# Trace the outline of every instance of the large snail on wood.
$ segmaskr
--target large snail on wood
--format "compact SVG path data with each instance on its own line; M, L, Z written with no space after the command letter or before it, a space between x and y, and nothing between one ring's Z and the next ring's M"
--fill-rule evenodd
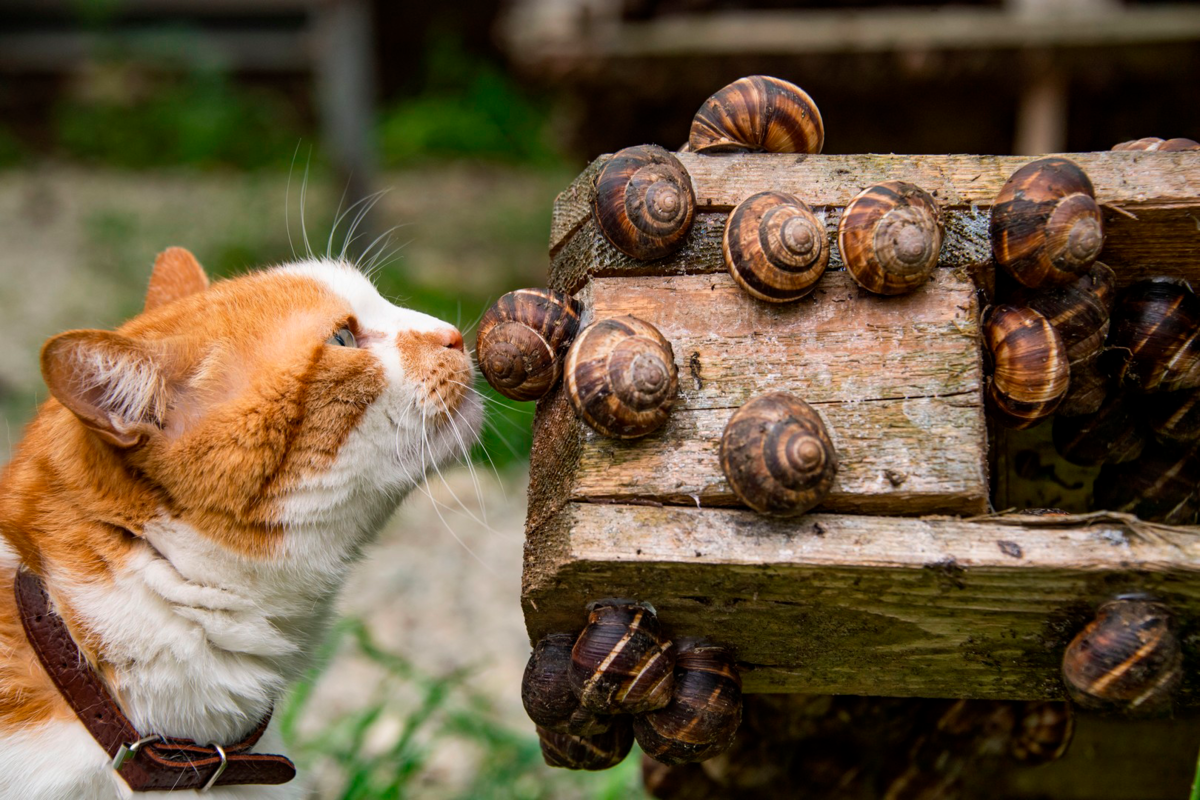
M480 368L489 384L506 397L519 401L536 400L553 388L561 375L564 356L579 328L580 304L570 296L557 291L542 289L522 289L504 294L484 315L479 325L477 337L477 356Z
M1046 157L1027 164L1012 174L994 201L991 217L991 236L995 261L1024 286L1038 288L1066 284L1086 273L1099 255L1104 243L1103 221L1090 179L1078 165L1062 157Z
M596 222L606 239L621 252L640 260L661 258L681 247L692 223L696 203L690 177L678 159L663 148L652 144L621 149L604 165L596 179L594 209Z
M811 406L793 395L780 392L755 397L738 409L729 420L721 440L720 463L730 486L740 499L756 511L777 516L790 516L804 513L821 502L831 487L838 468L837 453L822 420Z
M1185 281L1169 278L1156 278L1139 281L1121 292L1114 310L1107 357L1112 358L1114 376L1129 387L1146 392L1169 391L1200 388L1200 300Z
M565 368L565 383L568 396L582 419L594 429L604 435L619 438L636 438L654 431L665 422L676 395L678 384L678 371L670 344L653 325L631 316L596 321L578 336L568 353Z
M723 250L726 265L735 281L752 296L768 302L787 302L801 298L811 291L827 266L829 253L824 226L808 205L794 195L768 190L751 196L738 205L730 215L723 237Z
M1183 678L1183 654L1167 606L1148 598L1128 597L1106 603L1098 609L1096 618L1073 639L1065 653L1062 666L1064 680L1069 696L1082 707L1131 715L1156 715L1169 709L1173 696Z
M1005 426L1018 429L1030 427L1051 414L1065 395L1069 381L1069 366L1065 348L1058 334L1046 318L1033 309L1013 306L1001 306L991 309L985 318L983 327L985 347L993 366L993 373L987 395L994 416Z
M524 672L521 692L523 705L530 719L544 729L583 736L595 735L607 731L612 725L612 717L595 714L582 707L578 698L571 689L568 675L572 652L577 636L567 633L549 634L537 643Z
M674 682L675 650L671 641L661 639L658 621L652 610L643 605L615 601L597 603L590 609L588 624L574 645L568 672L570 686L584 708L599 714L636 713L664 707L670 702Z
M915 185L901 181L887 181L869 187L852 199L845 209L838 225L838 245L843 261L854 280L865 289L878 294L893 295L909 292L925 283L936 266L943 238L943 222L941 213L933 197Z
M797 86L774 77L756 75L739 79L720 90L706 101L694 117L688 142L688 149L700 153L743 152L820 153L823 146L824 132L821 115L811 97Z

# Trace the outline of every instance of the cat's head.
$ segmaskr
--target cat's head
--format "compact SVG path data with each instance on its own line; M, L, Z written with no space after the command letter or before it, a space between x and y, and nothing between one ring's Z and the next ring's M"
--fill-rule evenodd
M54 398L74 416L62 418L84 430L108 464L119 464L129 479L113 480L117 491L131 492L128 504L168 514L248 555L268 553L286 530L334 526L352 534L378 526L401 496L421 481L428 468L464 454L477 437L482 415L480 400L471 388L474 373L459 330L430 316L393 305L352 265L322 259L288 264L209 285L201 267L189 252L175 247L158 257L143 312L113 332L93 330L71 331L49 339L42 351L42 372Z

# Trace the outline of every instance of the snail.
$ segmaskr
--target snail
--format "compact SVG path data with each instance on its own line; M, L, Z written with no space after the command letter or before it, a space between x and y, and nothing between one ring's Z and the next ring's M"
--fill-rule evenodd
M688 142L688 150L707 154L730 152L821 153L824 137L823 122L819 111L809 95L793 84L774 77L757 75L742 78L726 86L705 101L693 119Z
M1200 142L1185 138L1174 138L1166 140L1156 137L1147 137L1141 139L1133 140L1114 145L1110 150L1115 151L1139 151L1164 152L1200 150Z
M993 366L993 375L988 389L987 398L994 415L1002 425L1017 429L1031 427L1054 411L1068 388L1069 368L1065 350L1060 337L1046 318L1032 309L1013 306L1000 306L991 309L984 319L984 344Z
M1014 760L1027 764L1042 764L1057 760L1063 756L1071 743L1074 731L1074 720L1070 705L1060 701L1033 701L1018 704L1017 720L1009 746L1009 754Z
M589 613L588 624L574 645L568 670L569 685L584 708L599 714L636 713L665 707L671 700L676 654L672 641L661 639L658 621L652 610L642 605L615 601L605 601L593 605Z
M1106 403L1094 414L1072 417L1056 416L1053 422L1052 437L1056 451L1069 462L1082 466L1095 466L1105 463L1120 463L1136 459L1141 454L1146 438L1137 423L1140 411L1128 397L1119 395Z
M729 420L722 437L720 448L720 463L731 489L748 506L761 513L777 516L791 516L803 513L820 503L830 490L838 469L838 456L824 424L815 410L801 399L786 393L770 393L753 398L738 409Z
M655 327L635 317L627 316L597 321L582 332L568 351L565 367L565 382L568 395L580 417L591 427L603 435L618 438L634 438L646 435L664 424L677 393L678 373L671 345Z
M674 692L666 708L641 714L633 719L634 733L639 745L648 756L667 764L678 764L693 761L702 761L728 748L740 724L742 707L741 681L731 655L724 647L703 643L697 643L680 649L676 661Z
M1057 331L1064 345L1068 359L1073 362L1090 357L1099 351L1109 331L1111 312L1116 299L1116 278L1112 270L1101 262L1095 262L1087 273L1066 284L1037 291L1022 289L1011 295L1010 304L1032 308L1044 316Z
M772 191L754 194L738 205L731 214L726 225L723 240L724 259L731 275L741 288L758 299L770 302L786 302L798 299L809 293L827 266L829 253L824 226L807 205L794 195Z
M1161 441L1168 444L1187 444L1200 440L1200 389L1191 391L1159 393L1151 398L1147 404L1147 418L1155 436Z
M601 170L595 181L594 217L599 228L607 240L622 253L640 260L658 259L669 254L681 247L692 224L696 202L690 177L677 158L657 145L643 145L623 149L614 154Z
M544 761L548 766L577 770L604 770L616 766L627 756L634 742L629 718L618 718L607 732L589 736L558 732L540 726L536 728Z
M546 394L559 380L566 351L578 331L581 305L570 296L557 291L541 289L521 289L503 295L484 315L479 325L477 337L477 355L480 368L489 384L506 397L520 401L535 400Z
M529 717L540 727L557 732L586 736L603 733L611 727L612 721L610 717L594 714L581 707L580 702L570 688L568 674L572 651L576 638L574 634L558 633L545 636L537 644L527 664L522 681L522 702Z
M1059 416L1067 417L1094 414L1100 410L1110 393L1110 380L1101 366L1104 352L1101 348L1096 353L1089 357L1071 361L1069 367L1069 382L1067 391L1055 412Z
M926 282L936 266L943 237L942 215L933 197L915 185L901 181L886 181L866 188L846 205L838 226L838 245L843 261L854 280L865 289L878 294L893 295L909 292Z
M1023 285L1032 288L1064 285L1086 273L1098 257L1104 242L1103 221L1091 181L1078 165L1062 157L1047 157L1026 164L1011 175L993 202L990 227L994 260Z
M1181 448L1149 444L1137 460L1118 465L1105 465L1094 483L1095 507L1104 509L1132 513L1145 520L1175 524L1195 524L1200 513L1200 443L1194 443Z
M1183 654L1169 610L1161 603L1148 598L1132 596L1111 601L1099 607L1095 618L1069 644L1063 657L1062 672L1068 694L1081 708L1117 712L1134 716L1151 716L1170 710L1173 695L1183 678Z
M1116 379L1133 388L1146 392L1170 391L1200 388L1200 300L1185 281L1168 278L1154 278L1136 282L1121 293L1114 309L1108 356L1112 357L1111 368Z

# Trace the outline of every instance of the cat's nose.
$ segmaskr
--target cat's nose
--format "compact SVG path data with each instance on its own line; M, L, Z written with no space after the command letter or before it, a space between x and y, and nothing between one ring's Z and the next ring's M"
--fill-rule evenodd
M448 328L443 330L439 334L440 340L444 347L460 351L464 351L464 341L461 332L455 328Z

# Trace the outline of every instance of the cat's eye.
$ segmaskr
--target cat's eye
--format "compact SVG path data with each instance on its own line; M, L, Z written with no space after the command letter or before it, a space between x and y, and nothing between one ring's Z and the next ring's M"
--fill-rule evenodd
M355 337L348 327L341 327L332 335L326 340L326 344L353 348L358 346Z

